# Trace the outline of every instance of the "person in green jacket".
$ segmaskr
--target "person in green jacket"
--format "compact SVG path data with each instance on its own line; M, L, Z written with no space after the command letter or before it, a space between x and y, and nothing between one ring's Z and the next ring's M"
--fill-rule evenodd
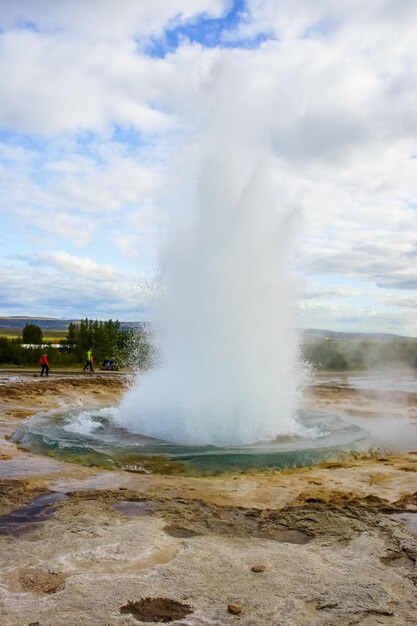
M91 372L94 372L93 367L93 362L94 358L92 354L92 349L90 348L87 352L87 361L83 369L84 372L85 370L89 368Z

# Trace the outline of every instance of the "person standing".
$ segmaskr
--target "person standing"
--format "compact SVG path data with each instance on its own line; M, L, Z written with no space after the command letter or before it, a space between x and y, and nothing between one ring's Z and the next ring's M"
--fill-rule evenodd
M93 367L93 361L94 359L92 353L92 349L90 348L87 352L87 361L83 369L84 372L85 370L89 368L91 372L94 372Z
M41 375L42 377L45 372L45 374L47 377L49 373L49 364L46 353L43 353L41 356L40 360L41 370Z

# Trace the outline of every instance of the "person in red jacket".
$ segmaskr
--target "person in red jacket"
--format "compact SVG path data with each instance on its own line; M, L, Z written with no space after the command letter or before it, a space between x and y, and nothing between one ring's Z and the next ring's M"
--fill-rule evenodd
M41 371L41 375L42 377L45 371L45 375L48 376L49 372L49 364L46 353L43 353L40 359Z

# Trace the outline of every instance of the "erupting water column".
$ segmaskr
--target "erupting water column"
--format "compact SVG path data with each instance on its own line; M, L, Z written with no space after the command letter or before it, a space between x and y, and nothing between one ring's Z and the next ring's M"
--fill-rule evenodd
M234 107L233 101L222 104L222 115L213 115L198 135L199 171L188 217L182 216L175 225L161 262L162 288L153 323L162 355L161 365L146 374L139 375L135 385L125 396L120 407L120 422L131 431L167 441L185 444L231 446L270 440L281 434L298 431L296 413L300 379L296 333L294 329L293 300L287 262L295 213L279 195L278 171L265 126L254 120L245 120L252 111ZM217 80L216 103L221 99L228 72L223 72L222 80Z

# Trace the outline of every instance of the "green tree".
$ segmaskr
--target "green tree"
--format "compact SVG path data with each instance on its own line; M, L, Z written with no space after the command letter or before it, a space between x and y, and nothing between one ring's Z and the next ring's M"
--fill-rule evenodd
M66 343L69 350L74 350L78 342L78 329L77 325L72 322L69 324L65 343Z
M41 344L43 339L43 335L42 330L38 325L34 324L26 324L22 331L22 342L25 344Z

